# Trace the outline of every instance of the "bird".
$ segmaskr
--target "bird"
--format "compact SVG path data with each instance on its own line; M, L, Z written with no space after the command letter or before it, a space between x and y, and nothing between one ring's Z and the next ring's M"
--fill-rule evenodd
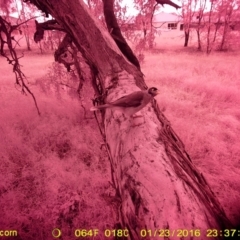
M147 90L139 91L134 92L128 95L126 95L112 102L97 106L95 106L90 109L91 111L95 111L108 108L112 108L121 110L126 116L131 116L139 111L147 105L155 96L159 94L158 88L152 87Z

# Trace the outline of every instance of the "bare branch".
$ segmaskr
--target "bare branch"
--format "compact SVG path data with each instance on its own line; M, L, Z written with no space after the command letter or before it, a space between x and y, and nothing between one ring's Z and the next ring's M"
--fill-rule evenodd
M40 113L35 96L34 95L25 83L26 77L22 71L21 70L21 66L18 60L24 56L18 57L14 47L17 45L13 46L12 43L13 38L11 34L12 34L12 30L17 29L12 27L10 23L5 20L0 16L0 27L1 25L0 32L0 37L2 32L5 36L7 40L3 42L7 45L10 52L10 58L3 50L1 45L1 50L0 54L6 58L9 64L13 65L13 71L15 74L16 84L20 86L21 87L21 91L24 95L27 92L31 95L34 101L37 110L39 115L40 115Z
M53 19L54 20L50 20L42 23L38 23L37 19L36 21L35 19L36 28L36 32L34 34L34 40L36 43L42 40L44 35L44 31L47 30L56 30L65 32L65 31L57 22L57 21Z
M140 65L138 60L122 35L119 25L118 25L116 17L114 13L114 0L103 0L104 9L104 13L105 19L109 32L121 51L128 60L133 64L140 69Z
M157 3L162 5L163 7L165 3L166 4L171 6L177 9L182 7L180 7L180 6L169 0L156 0Z

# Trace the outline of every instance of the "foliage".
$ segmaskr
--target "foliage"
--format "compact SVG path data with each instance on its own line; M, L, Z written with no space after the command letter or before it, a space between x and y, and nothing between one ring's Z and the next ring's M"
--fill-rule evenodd
M0 15L4 15L9 16L9 14L15 11L16 11L16 7L13 3L13 0L1 0L0 3Z
M203 50L209 53L213 50L227 50L233 48L238 42L240 37L239 30L239 1L231 0L227 1L223 0L219 0L211 1L212 7L211 9L207 8L207 0L181 0L182 3L181 14L183 20L185 35L185 46L188 46L188 39L197 32L198 50ZM115 14L118 20L119 25L127 40L133 43L133 49L140 60L144 54L144 49L150 49L155 47L155 38L158 30L151 26L151 20L154 10L158 11L159 5L155 8L156 2L155 0L148 1L144 0L135 0L133 1L135 9L139 11L139 12L136 18L127 16L127 9L122 0L115 0ZM41 52L56 49L59 43L60 38L53 32L48 32L46 37L39 45ZM100 21L102 25L106 27L102 10L102 1L96 0L88 0L86 3L90 10ZM2 10L6 13L9 13L17 10L15 2L11 1L1 1ZM32 11L33 5L23 3L24 7L20 13L21 19L26 19L32 16ZM26 33L26 40L28 34L26 28L23 28Z
M50 51L56 51L58 48L65 34L59 31L55 31L51 30L53 31L46 31L45 30L43 39L39 42L38 43L38 48L39 48L41 53L45 53Z
M31 19L37 16L38 15L40 15L39 10L33 5L25 3L24 4L23 0L20 1L21 5L22 6L18 7L18 3L19 2L15 1L18 15L18 21L22 22L26 22L22 25L22 29L21 30L25 37L25 38L27 45L27 49L30 50L31 50L31 34L33 34L33 28L32 30L29 26L29 24L26 20Z
M50 95L48 94L55 96L60 99L64 96L64 93L70 96L75 98L79 96L77 92L79 83L79 80L76 74L75 70L73 70L69 72L67 72L65 67L61 64L54 62L51 67L48 68L48 72L46 77L38 79L36 83L45 94Z

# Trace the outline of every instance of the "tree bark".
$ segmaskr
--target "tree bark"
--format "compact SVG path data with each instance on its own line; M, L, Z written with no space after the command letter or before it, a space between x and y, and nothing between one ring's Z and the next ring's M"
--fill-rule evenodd
M201 42L200 33L200 29L199 28L196 30L197 32L198 46L197 50L198 49L200 52L202 49Z
M112 182L116 192L116 201L118 205L114 218L115 225L122 229L128 229L129 236L125 239L142 239L145 234L145 239L152 239L154 235L163 235L169 239L181 239L183 228L188 231L184 239L208 239L206 229L219 229L232 227L218 201L201 173L195 168L182 143L172 129L168 121L160 111L155 100L151 106L144 108L141 112L143 116L135 119L131 118L127 119L118 111L106 110L104 118L104 132L106 139L106 147L110 157L110 164L112 171ZM59 0L57 4L54 0L36 0L38 6L52 15L72 39L78 49L96 71L100 82L100 86L95 81L94 85L101 88L106 95L107 101L113 101L124 95L146 87L140 70L135 66L127 62L110 36L97 22L90 14L83 1ZM196 230L199 230L200 236L197 236ZM162 233L160 229L167 229Z
M221 38L221 42L219 48L220 51L223 51L225 46L227 35L229 28L229 18L230 18L229 16L225 16L224 24L223 29L222 37Z
M185 35L184 47L187 47L188 45L190 32L188 28L187 30L184 31Z
M211 26L212 17L213 9L213 3L211 0L211 2L208 20L207 33L207 42L206 53L209 54L210 54L210 53L212 49L210 41ZM215 35L216 37L217 29L216 27Z

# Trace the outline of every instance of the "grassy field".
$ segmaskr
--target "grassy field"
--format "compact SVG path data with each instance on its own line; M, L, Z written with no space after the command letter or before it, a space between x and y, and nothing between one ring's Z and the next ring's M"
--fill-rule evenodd
M6 217L0 219L0 226L11 228L18 226L23 229L21 233L22 239L35 239L38 235L47 240L44 229L52 230L52 226L56 223L64 230L64 226L70 227L77 223L83 228L99 228L99 221L106 220L101 224L102 229L110 228L113 211L110 206L113 198L113 190L110 184L110 172L108 160L104 152L100 148L102 141L94 118L88 110L84 119L84 110L76 97L67 97L62 89L58 89L59 94L55 94L56 90L42 92L41 83L49 82L49 75L53 70L52 66L53 56L47 54L29 53L21 61L24 73L28 76L29 85L37 98L42 115L39 117L30 96L22 96L14 86L14 76L10 67L4 59L0 57L1 73L0 100L0 132L0 159L0 197L1 214ZM162 92L157 98L160 108L171 122L173 128L183 141L194 163L205 176L224 208L229 218L237 224L240 217L240 155L240 145L238 141L240 130L240 97L239 93L240 85L239 78L240 74L239 53L214 53L209 56L192 51L183 51L179 49L174 51L156 51L152 53L145 53L145 59L142 67L148 86L156 86ZM83 92L82 104L88 109L91 104L92 92L87 84ZM109 202L109 208L100 206L105 206ZM81 213L77 206L81 206ZM29 235L32 229L34 232Z
M240 96L239 94L240 86L239 76L240 72L240 64L237 60L239 53L215 53L209 56L201 53L191 52L169 51L164 53L148 54L143 65L143 69L146 79L148 85L158 87L162 93L156 98L160 107L184 143L187 150L194 162L207 179L226 211L228 216L236 223L240 220L240 205L238 204L240 195L240 146L238 142L240 130L240 108L239 110Z

